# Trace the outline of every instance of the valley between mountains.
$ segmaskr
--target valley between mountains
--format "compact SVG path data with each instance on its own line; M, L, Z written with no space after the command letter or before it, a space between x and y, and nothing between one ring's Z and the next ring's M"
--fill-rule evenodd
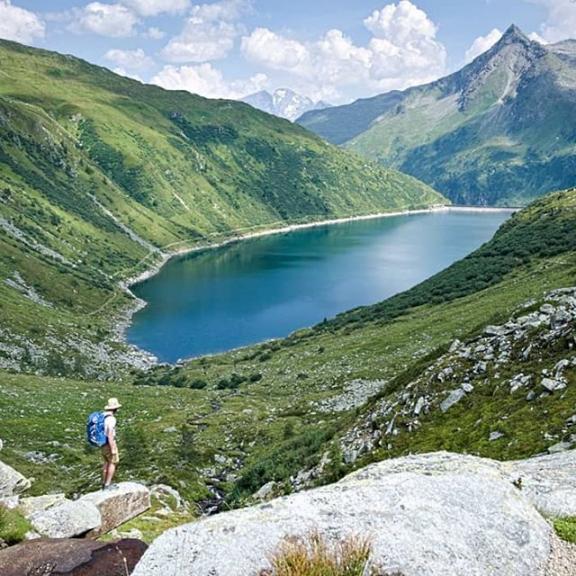
M576 206L572 125L563 120L572 103L572 43L541 48L512 27L497 46L456 75L429 86L379 97L368 121L355 115L365 102L343 111L359 121L335 131L338 108L307 113L300 122L346 148L342 150L301 127L232 101L206 99L141 84L75 58L0 40L0 398L2 461L31 479L30 496L60 492L73 499L100 487L99 471L83 441L86 417L103 398L122 398L119 479L172 487L187 504L167 510L157 498L151 513L134 518L121 529L150 542L170 528L202 517L290 495L265 506L289 510L310 498L337 498L351 485L361 490L391 472L411 472L416 461L425 491L436 473L477 473L473 485L487 492L478 516L484 530L501 504L514 509L514 527L498 512L498 532L515 543L519 554L497 555L501 566L521 565L521 574L532 576L550 554L553 523L563 539L576 541L570 457L576 445ZM528 204L509 218L489 242L431 278L378 304L353 309L284 338L172 365L157 364L121 340L121 330L137 303L126 288L131 279L162 264L171 254L287 226L450 205L450 201L480 205ZM511 474L518 469L528 477L542 460L500 465L474 456L502 461L526 459L545 454L570 468L556 487L570 505L553 507L545 496L512 484ZM167 533L135 574L158 574L186 538L204 538L203 526L220 526L220 516ZM521 142L504 141L497 118L508 126L522 114ZM240 534L266 507L233 512ZM535 84L545 91L546 105L530 108L543 116L535 123L524 113L540 95L528 89ZM468 494L461 480L441 486L444 501ZM486 565L474 557L475 574L488 574ZM347 476L343 483L301 495L294 493L335 483ZM227 547L235 530L222 529ZM418 574L418 561L409 565L408 576ZM421 456L439 450L462 454Z

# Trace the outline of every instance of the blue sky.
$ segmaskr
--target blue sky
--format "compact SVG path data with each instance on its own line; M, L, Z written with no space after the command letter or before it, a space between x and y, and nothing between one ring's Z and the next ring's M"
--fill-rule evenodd
M359 0L105 0L94 2L83 0L0 0L0 37L76 55L126 75L174 89L185 89L211 97L238 98L260 89L291 88L314 99L339 103L432 80L458 68L495 42L512 22L541 42L555 42L576 35L576 0Z

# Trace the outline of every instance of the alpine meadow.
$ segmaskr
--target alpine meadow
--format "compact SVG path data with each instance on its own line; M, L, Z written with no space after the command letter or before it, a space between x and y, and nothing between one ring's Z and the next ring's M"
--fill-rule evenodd
M442 0L349 3L272 5L258 0L55 2L49 11L35 0L0 0L0 576L576 576L576 41L568 37L576 6L567 0L510 0L508 8L474 0L464 8ZM143 330L152 338L132 339L141 316L149 311ZM507 24L512 11L530 34Z

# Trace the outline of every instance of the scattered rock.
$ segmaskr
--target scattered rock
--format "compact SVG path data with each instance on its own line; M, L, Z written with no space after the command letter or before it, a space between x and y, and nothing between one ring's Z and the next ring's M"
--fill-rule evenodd
M424 397L420 397L416 403L416 404L414 408L414 415L419 416L426 404L426 400Z
M571 448L573 444L570 442L560 442L548 447L547 451L551 454L557 453L559 452L563 452L570 449Z
M172 487L164 484L159 484L151 487L150 492L151 496L156 498L166 506L169 508L173 508L172 504L169 499L173 499L174 508L178 510L186 508L186 504L178 491Z
M458 388L460 389L453 390L449 395L440 405L442 412L446 412L453 406L459 402L465 397L466 393L462 388Z
M9 576L129 576L147 548L146 544L138 540L130 539L109 543L78 539L68 539L60 540L43 539L25 542L9 548L0 552L0 575Z
M49 464L54 462L58 460L60 456L56 454L46 454L40 451L31 451L24 454L24 458L29 461L35 464Z
M365 404L368 399L381 391L386 384L386 381L380 380L362 380L358 379L347 383L342 393L336 396L325 399L317 403L317 408L322 412L341 412L351 410Z
M276 489L276 482L270 481L262 486L253 496L257 500L265 502L269 500L274 497Z
M489 441L492 442L500 439L504 437L504 433L498 431L494 431L490 433L489 437Z
M516 375L511 379L510 384L510 393L514 393L519 389L529 386L532 380L532 375L525 375L522 373Z
M561 379L547 378L543 378L541 384L544 388L550 392L558 391L566 388L566 384L565 380Z
M565 325L572 320L572 315L563 308L558 308L551 317L551 321L550 319L552 329L557 329Z

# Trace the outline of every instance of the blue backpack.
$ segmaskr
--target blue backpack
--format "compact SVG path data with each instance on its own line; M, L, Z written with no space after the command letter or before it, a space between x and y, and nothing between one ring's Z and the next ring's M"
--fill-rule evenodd
M95 447L103 447L107 442L107 438L105 430L105 426L106 414L102 412L94 412L89 415L88 419L86 433L87 431L87 440L89 444Z

